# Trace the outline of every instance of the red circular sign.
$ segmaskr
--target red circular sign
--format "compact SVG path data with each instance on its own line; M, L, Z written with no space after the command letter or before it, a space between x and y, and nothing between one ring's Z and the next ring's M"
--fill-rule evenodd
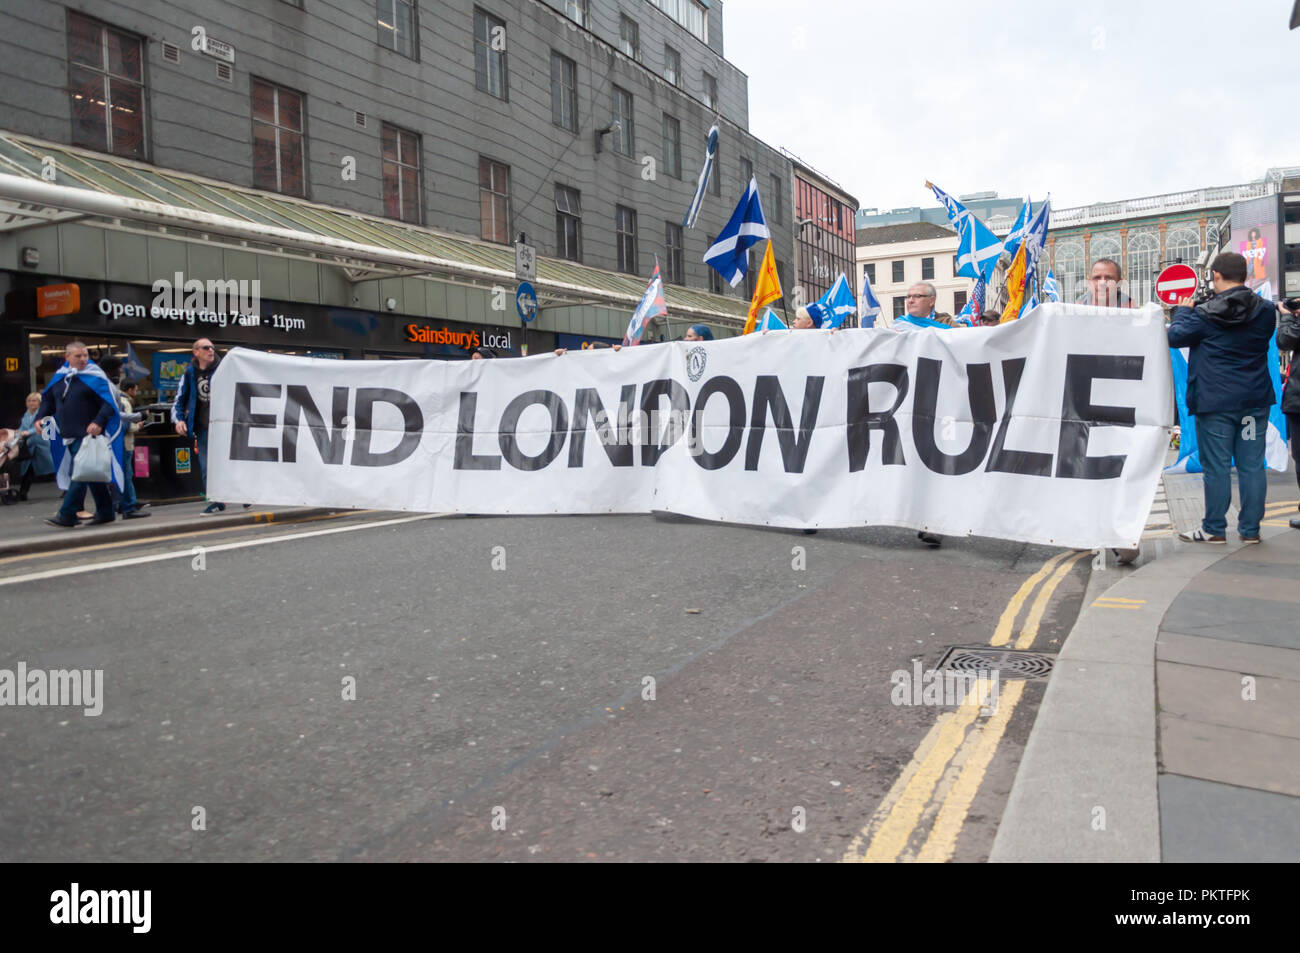
M1174 264L1164 269L1156 278L1155 291L1157 299L1163 303L1170 305L1176 304L1183 297L1194 294L1198 283L1197 273L1191 266L1184 264Z

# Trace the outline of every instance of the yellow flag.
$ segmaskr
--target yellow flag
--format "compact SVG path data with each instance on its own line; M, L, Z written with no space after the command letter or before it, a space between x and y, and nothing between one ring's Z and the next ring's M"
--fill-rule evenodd
M1026 280L1027 261L1026 254L1026 243L1022 242L1007 274L1006 284L1009 300L1002 313L1001 324L1017 319L1023 303Z
M743 333L747 334L754 331L762 308L769 303L782 297L782 291L780 285L770 240L767 245L759 275L755 287L755 293L749 310L748 317Z

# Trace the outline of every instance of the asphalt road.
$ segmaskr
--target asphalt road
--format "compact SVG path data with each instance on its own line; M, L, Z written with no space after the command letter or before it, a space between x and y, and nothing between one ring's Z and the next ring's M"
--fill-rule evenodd
M63 567L178 552L180 557L0 586L5 608L0 667L103 669L105 702L98 718L67 708L0 707L0 860L772 860L835 861L867 823L943 710L892 705L890 675L920 659L930 668L948 645L986 643L1012 595L1056 550L990 540L958 539L933 552L903 529L833 530L815 536L655 517L427 518L241 548L220 546L392 518L390 513L298 527L269 527L0 565L0 580ZM1041 683L1029 683L955 843L955 860L984 860L1041 692ZM1055 651L1077 614L1090 565L1084 558L1064 577L1048 605L1034 648Z

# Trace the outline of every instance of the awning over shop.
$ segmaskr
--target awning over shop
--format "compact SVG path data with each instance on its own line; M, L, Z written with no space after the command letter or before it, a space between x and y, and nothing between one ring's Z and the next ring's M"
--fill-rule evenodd
M86 224L292 256L339 266L352 281L394 276L421 277L489 287L515 284L514 247L482 242L429 229L236 186L128 160L0 131L0 232L11 232L38 225L77 220ZM538 256L536 288L543 308L595 304L632 312L644 292L647 279ZM666 284L665 296L671 315L732 327L743 325L747 309L746 302Z

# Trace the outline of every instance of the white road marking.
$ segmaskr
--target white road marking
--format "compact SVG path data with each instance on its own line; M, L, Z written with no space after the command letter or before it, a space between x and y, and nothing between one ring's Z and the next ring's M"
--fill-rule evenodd
M39 571L22 575L0 578L0 586L13 585L101 570L126 567L168 560L194 557L196 548L207 554L367 529L396 525L442 517L449 514L419 514L413 516L349 525L221 544L191 546L182 550Z

